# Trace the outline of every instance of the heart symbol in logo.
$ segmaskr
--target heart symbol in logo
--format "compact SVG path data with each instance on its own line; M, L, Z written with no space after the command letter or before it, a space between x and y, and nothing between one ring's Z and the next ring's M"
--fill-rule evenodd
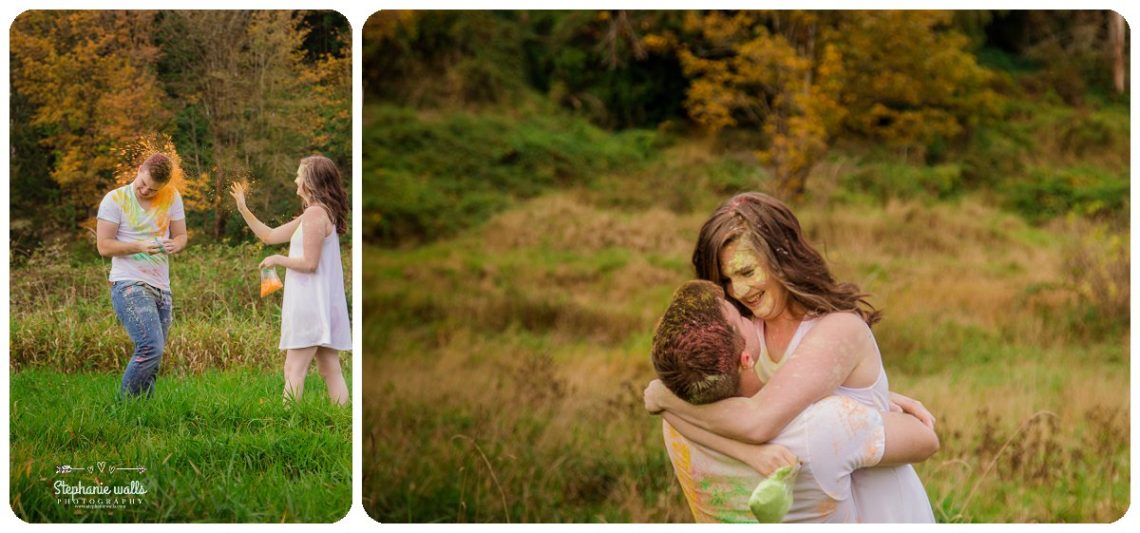
M100 472L104 472L106 464L106 462L102 461L98 461L100 462L97 462L98 469Z

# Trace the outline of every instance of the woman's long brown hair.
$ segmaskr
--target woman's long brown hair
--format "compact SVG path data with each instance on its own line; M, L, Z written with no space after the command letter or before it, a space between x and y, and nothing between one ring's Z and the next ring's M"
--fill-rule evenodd
M340 173L335 163L329 158L319 155L313 155L302 159L300 164L303 169L304 184L311 198L310 204L320 205L326 212L336 228L337 234L344 234L347 230L347 216L348 210L347 195L342 184Z
M785 204L767 194L751 192L737 195L722 203L702 227L692 258L697 277L711 281L725 288L728 280L721 275L720 254L726 245L745 237L765 259L772 276L788 290L790 299L795 301L810 315L820 315L840 311L855 311L869 326L881 320L881 313L866 300L867 295L852 283L837 283L822 256L805 239L798 220ZM751 311L733 298L728 298L746 316L752 316Z

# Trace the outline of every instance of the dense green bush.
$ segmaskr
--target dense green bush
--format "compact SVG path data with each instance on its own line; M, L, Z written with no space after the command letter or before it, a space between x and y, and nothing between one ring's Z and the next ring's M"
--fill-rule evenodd
M1012 182L1007 189L1007 204L1034 223L1070 213L1093 217L1127 216L1129 185L1128 174L1116 174L1094 166L1082 165L1063 168L1044 167L1032 169L1027 179Z
M597 128L584 119L558 113L515 117L504 114L456 112L429 115L385 105L366 109L364 187L369 191L364 200L364 237L387 245L400 242L433 240L485 220L491 214L499 211L517 198L529 198L551 188L590 183L598 174L620 168L635 168L652 157L659 145L657 133L637 129L611 134Z
M962 166L958 164L945 164L929 166L919 166L886 160L867 163L858 170L844 177L843 181L846 188L853 192L866 194L884 202L890 198L928 199L941 199L950 197L960 191L962 182Z

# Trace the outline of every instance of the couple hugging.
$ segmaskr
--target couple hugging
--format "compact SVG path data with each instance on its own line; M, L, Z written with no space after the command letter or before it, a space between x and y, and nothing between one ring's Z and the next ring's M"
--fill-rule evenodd
M261 261L261 268L285 267L279 350L286 350L284 395L287 400L300 398L311 361L315 358L333 403L347 403L348 394L337 351L351 349L351 331L347 309L338 234L345 234L348 204L336 163L322 155L302 158L294 182L304 210L300 216L273 229L258 220L245 204L245 187L235 184L230 191L244 220L260 240L267 244L289 243L288 256L272 255ZM186 218L182 200L171 179L181 171L168 155L156 152L145 159L131 182L106 194L99 207L97 218L97 245L100 255L112 258L109 277L113 309L135 346L118 390L121 397L151 397L172 321L173 305L169 271L171 257L182 252L187 246Z
M870 328L881 317L855 285L835 282L822 256L806 242L798 221L786 205L762 193L743 193L725 201L702 227L693 258L698 279L683 284L675 293L655 332L651 358L659 379L650 383L643 394L647 411L663 414L663 430L667 452L696 522L755 522L758 518L797 522L934 522L931 504L911 463L924 461L939 449L932 416L918 401L890 392L880 354ZM770 476L782 477L790 472L791 503L771 498L756 486Z

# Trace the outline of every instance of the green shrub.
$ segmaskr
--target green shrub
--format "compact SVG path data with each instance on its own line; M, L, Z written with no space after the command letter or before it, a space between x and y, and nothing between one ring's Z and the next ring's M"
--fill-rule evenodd
M853 191L866 194L885 202L888 198L927 199L941 199L948 198L960 192L962 181L962 166L954 163L929 166L918 166L910 164L887 161L869 163L844 178L844 185Z
M603 173L617 169L638 168L658 149L658 135L652 131L630 130L610 134L593 126L584 119L559 114L513 117L500 113L477 113L457 112L429 115L387 106L368 108L364 142L364 187L369 191L364 200L364 236L371 241L387 244L436 240L483 221L517 199L533 197L548 189L587 184Z
M1125 142L1128 138L1127 130L1120 132L1104 114L1086 113L1073 113L1061 125L1061 140L1066 151L1078 156L1082 156L1096 149L1117 144L1120 140L1117 136L1123 133Z
M1094 166L1082 165L1073 167L1055 169L1043 167L1032 169L1026 180L1014 181L1008 185L1006 192L1007 205L1033 222L1039 222L1070 213L1097 218L1127 215L1129 187L1128 174L1115 174Z
M1004 181L1010 177L1024 173L1026 155L1031 153L1035 145L1032 133L1028 128L1007 123L1003 123L979 128L974 132L962 153L955 157L962 167L962 180L969 188L987 188Z
M1118 336L1128 330L1130 314L1130 244L1126 234L1112 233L1099 224L1082 230L1083 237L1068 244L1063 251L1063 264L1064 272L1076 296L1077 305L1070 308L1069 320L1071 329L1083 337L1092 339Z

